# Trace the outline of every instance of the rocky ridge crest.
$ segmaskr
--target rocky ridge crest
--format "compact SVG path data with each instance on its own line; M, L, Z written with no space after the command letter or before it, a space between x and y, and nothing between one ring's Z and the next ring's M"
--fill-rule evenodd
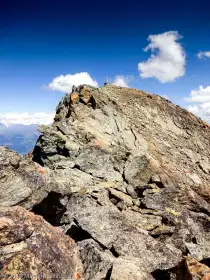
M9 206L20 205L42 216L54 226L59 227L77 243L84 271L84 279L98 280L103 279L204 279L210 276L208 268L210 256L210 187L209 183L210 161L209 147L210 137L210 127L192 114L157 95L151 95L141 91L108 85L101 88L94 88L84 85L64 97L57 107L53 126L40 126L41 135L33 151L33 159L21 157L4 148L0 149L0 180L4 190L0 196L1 206ZM195 272L205 264L199 277Z

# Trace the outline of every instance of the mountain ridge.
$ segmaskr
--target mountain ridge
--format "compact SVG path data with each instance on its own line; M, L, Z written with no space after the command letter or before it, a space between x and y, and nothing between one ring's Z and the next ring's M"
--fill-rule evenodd
M46 221L59 228L77 244L83 268L80 275L81 279L99 280L106 279L119 280L128 279L176 279L180 280L193 279L208 279L209 275L210 243L209 227L210 203L210 155L208 150L210 139L210 127L197 117L160 96L148 94L142 91L109 85L97 89L83 85L66 95L57 106L54 123L50 126L39 126L40 135L33 152L32 156L22 157L4 148L0 148L0 180L2 187L0 194L0 205L8 207L20 205L43 217ZM201 269L203 274L199 275Z

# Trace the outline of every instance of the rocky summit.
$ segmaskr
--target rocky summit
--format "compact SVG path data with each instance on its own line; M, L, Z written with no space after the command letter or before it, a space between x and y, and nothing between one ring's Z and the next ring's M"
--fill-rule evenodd
M109 85L98 88L83 85L66 95L57 106L54 122L51 126L40 126L39 130L41 134L32 153L26 156L21 156L4 147L0 147L0 238L0 279L8 279L11 275L19 279L38 279L38 271L46 275L46 279L55 279L120 280L145 280L150 279L165 280L210 280L210 127L194 115L159 96L134 89L125 88ZM22 278L24 270L28 278Z

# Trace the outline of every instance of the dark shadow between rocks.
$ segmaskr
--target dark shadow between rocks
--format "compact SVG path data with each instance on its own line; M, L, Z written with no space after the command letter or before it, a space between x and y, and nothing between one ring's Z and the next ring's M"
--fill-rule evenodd
M70 236L75 242L83 241L83 240L92 238L90 234L86 231L82 229L82 228L78 226L73 224L67 231L66 234Z
M154 279L157 280L171 280L171 276L169 272L170 271L164 270L157 270L151 273Z
M32 212L43 217L44 219L52 225L55 226L60 226L61 224L60 222L62 217L66 210L66 207L61 204L60 201L60 200L63 196L62 194L54 192L50 192L46 198L32 208Z
M205 258L207 259L204 259L201 261L200 262L205 265L209 267L210 267L210 258Z
M151 273L151 274L155 280L187 280L189 276L186 269L185 262L183 261L180 263L175 267L171 269L167 270L159 270L159 269Z
M106 277L105 276L104 280L110 280L111 278L111 276L113 268L112 266L107 272Z

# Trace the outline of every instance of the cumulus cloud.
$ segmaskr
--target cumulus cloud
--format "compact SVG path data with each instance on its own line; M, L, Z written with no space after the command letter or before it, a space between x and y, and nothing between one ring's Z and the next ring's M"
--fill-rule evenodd
M82 84L87 84L91 86L98 87L98 85L97 81L92 78L87 72L82 72L74 74L61 75L57 77L56 76L48 86L48 88L54 91L58 91L66 93L71 92L72 88L73 85L78 86Z
M197 56L197 57L201 59L204 58L210 58L210 51L202 52L202 51L198 53Z
M114 85L122 87L128 87L126 88L130 87L128 85L129 79L126 77L122 75L117 75L116 77L115 75L114 81L111 83Z
M42 112L29 114L30 113L16 113L10 112L12 113L8 113L0 114L0 123L1 123L7 126L17 124L27 125L36 124L43 124L47 125L53 123L54 113L46 113Z
M209 102L210 102L210 86L204 87L202 86L203 85L199 86L199 88L195 90L191 90L189 97L186 99L188 102L199 103L203 104Z
M154 78L158 79L162 83L171 82L182 76L184 76L185 72L186 55L184 50L180 43L176 42L182 38L177 31L171 31L160 34L148 36L149 45L143 50L146 52L150 50L152 53L150 58L145 62L141 62L137 65L140 72L140 76L143 78Z
M192 90L191 91L189 97L184 99L188 102L192 104L188 106L188 110L198 116L205 120L210 121L210 86L205 87L201 85L198 89Z

